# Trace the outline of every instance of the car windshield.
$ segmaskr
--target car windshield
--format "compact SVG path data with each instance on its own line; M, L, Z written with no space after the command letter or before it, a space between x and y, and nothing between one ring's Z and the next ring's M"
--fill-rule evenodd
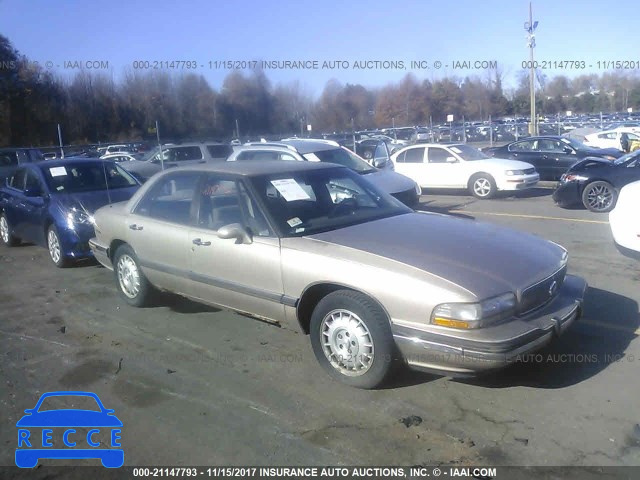
M308 161L316 161L339 164L355 171L361 174L369 173L376 170L364 160L347 149L343 147L337 147L330 149L317 151L311 153L307 153L303 155Z
M622 156L615 160L614 163L616 165L621 165L639 157L640 155L640 150L637 150Z
M451 151L455 152L459 156L466 161L470 161L481 160L490 158L482 152L476 148L467 145L461 144L449 147Z
M412 212L413 211L391 196L379 191L360 176L349 169L335 168L292 172L267 175L251 178L253 185L275 223L285 237L303 236L337 229L378 219Z
M81 163L70 163L65 165L55 166L44 165L42 168L47 184L51 192L64 193L73 193L104 190L131 187L138 184L134 177L123 169L111 162L85 162Z

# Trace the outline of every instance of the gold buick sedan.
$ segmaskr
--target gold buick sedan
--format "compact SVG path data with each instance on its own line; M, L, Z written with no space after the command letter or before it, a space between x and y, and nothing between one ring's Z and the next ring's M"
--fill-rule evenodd
M317 360L332 377L353 386L372 389L387 380L395 363L448 376L463 376L503 367L552 341L580 317L586 284L581 278L567 274L567 252L561 246L535 236L490 224L438 214L418 213L382 192L357 173L337 165L307 162L233 162L168 170L153 177L129 201L103 207L94 214L96 237L89 242L96 259L115 272L116 284L125 301L134 306L147 305L160 291L168 291L264 320L300 329L309 336Z

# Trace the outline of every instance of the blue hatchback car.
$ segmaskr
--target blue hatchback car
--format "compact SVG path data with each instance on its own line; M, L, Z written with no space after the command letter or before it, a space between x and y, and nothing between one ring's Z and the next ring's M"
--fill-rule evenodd
M128 200L140 186L140 182L116 163L98 159L69 158L60 160L37 162L20 166L0 189L0 237L6 246L15 246L21 241L30 242L47 247L54 265L64 267L73 260L92 257L87 241L94 236L93 212L104 205Z
M39 459L92 459L99 458L106 468L118 468L124 464L124 452L120 443L122 422L114 415L114 410L105 408L97 395L91 392L73 391L47 392L41 396L34 408L25 410L26 415L17 422L18 432L18 447L15 452L15 461L17 466L23 468L32 468L36 466ZM53 400L70 403L80 401L85 405L89 405L92 409L67 408L47 409ZM86 434L82 434L75 429L87 429ZM43 407L43 401L48 404Z

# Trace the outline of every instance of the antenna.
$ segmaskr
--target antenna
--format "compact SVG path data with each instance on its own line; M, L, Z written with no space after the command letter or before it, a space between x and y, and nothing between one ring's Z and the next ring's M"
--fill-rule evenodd
M103 172L105 180L106 190L107 190L108 202L110 204L112 203L108 182L108 180L106 170L106 162L103 158L102 160Z

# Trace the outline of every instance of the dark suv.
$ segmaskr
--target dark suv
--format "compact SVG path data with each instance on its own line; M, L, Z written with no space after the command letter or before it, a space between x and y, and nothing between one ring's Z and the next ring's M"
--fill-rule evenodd
M0 185L4 185L7 178L11 176L18 166L28 163L44 160L44 156L40 150L32 148L0 148Z

